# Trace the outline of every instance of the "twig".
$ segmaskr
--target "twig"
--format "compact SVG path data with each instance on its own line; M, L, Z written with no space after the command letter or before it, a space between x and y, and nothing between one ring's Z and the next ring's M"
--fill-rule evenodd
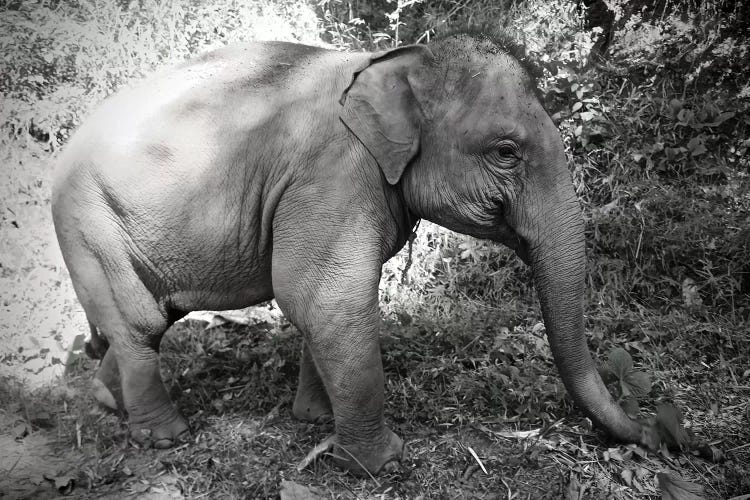
M350 452L343 446L339 444L338 447L340 448L348 454L368 475L376 484L379 489L382 486L379 482L361 462Z
M745 448L750 447L750 443L745 443L745 444L732 448L726 451L726 453L731 453Z
M467 447L468 450L479 465L484 473L486 474L484 475L489 475L484 465L472 447L468 446Z

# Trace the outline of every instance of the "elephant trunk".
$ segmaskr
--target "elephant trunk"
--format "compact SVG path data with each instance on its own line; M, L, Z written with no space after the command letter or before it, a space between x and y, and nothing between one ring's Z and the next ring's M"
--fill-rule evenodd
M591 356L585 339L583 319L583 300L585 269L585 243L579 205L573 198L558 207L553 214L546 214L544 227L538 231L539 241L528 241L529 251L528 257L533 271L535 285L539 296L548 339L555 361L564 384L574 401L594 422L618 440L638 443L641 439L641 425L629 418L614 400L605 386Z

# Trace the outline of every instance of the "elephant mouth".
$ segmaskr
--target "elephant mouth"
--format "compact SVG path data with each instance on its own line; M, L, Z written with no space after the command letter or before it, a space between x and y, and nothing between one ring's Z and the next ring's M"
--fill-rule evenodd
M503 223L500 228L498 241L510 249L527 265L531 265L531 248L527 241L523 238L511 227L507 224Z
M516 247L512 248L516 255L527 265L531 264L530 248L526 241L517 236L517 241Z
M530 245L513 228L507 220L503 201L495 198L494 203L493 217L496 235L493 239L501 243L510 249L527 265L531 264L530 255Z

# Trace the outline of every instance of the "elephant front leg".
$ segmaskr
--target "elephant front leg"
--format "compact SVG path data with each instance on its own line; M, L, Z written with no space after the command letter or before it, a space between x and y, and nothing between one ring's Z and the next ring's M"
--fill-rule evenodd
M364 469L375 475L389 464L401 460L403 452L403 441L385 425L383 415L384 395L383 372L376 328L367 333L360 331L337 332L330 330L312 335L310 343L313 356L317 361L332 404L335 422L334 459L338 466L360 473Z
M333 412L329 398L322 380L315 365L307 341L303 346L297 392L293 406L293 414L297 419L315 423L318 423L330 420L333 416Z
M273 279L275 296L282 310L305 335L308 353L303 354L300 387L294 410L304 414L310 402L319 408L327 406L323 394L327 394L335 421L334 460L342 467L359 473L364 469L375 475L389 464L402 459L403 443L385 424L383 416L384 394L384 377L380 354L379 333L378 283L380 276L380 256L368 256L365 251L355 251L349 248L329 249L324 252L311 251L308 245L297 251L288 241L274 245ZM325 260L315 260L315 255L327 255ZM322 382L325 391L321 390L318 381ZM309 237L305 242L316 241Z

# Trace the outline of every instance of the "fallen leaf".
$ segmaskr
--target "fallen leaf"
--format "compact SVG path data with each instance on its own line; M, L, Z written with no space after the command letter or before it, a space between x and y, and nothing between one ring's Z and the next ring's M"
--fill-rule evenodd
M645 468L641 466L640 466L635 470L635 474L638 479L643 480L649 475L649 471Z
M577 500L582 498L584 490L578 479L575 475L571 473L570 478L565 493L565 500Z
M700 500L704 499L704 490L703 486L686 480L676 474L669 472L661 472L656 474L659 486L662 490L662 500Z
M15 440L20 440L27 436L29 432L27 424L23 422L18 424L13 428L12 434Z
M281 488L279 494L280 496L280 500L314 500L322 498L310 488L292 481L285 480L281 482Z
M683 107L683 103L682 102L674 98L670 100L669 104L670 110L672 114L672 117L676 117L677 114L681 111Z
M75 485L75 479L73 476L65 475L63 476L59 476L54 478L55 486L59 492L63 495L67 495L71 493Z
M714 121L710 122L703 123L702 125L706 127L712 127L717 126L721 124L725 121L735 116L736 112L724 112L718 115Z
M691 156L698 156L707 152L707 150L701 137L693 137L688 143L687 147L690 152ZM697 296L697 286L694 294ZM697 302L696 305L700 305L701 302ZM698 297L698 301L700 301L700 296Z
M539 429L532 429L534 430L522 431L488 431L499 436L507 438L525 439L539 436L542 431Z
M682 283L682 293L684 302L687 307L694 307L702 305L702 300L699 294L697 285L693 279L689 278L685 278ZM701 142L700 146L703 150L698 153L691 153L695 156L706 151Z
M134 493L144 493L148 491L150 489L151 485L147 482L136 482L131 485L131 492Z
M704 443L694 448L694 453L703 458L709 461L716 463L721 462L724 458L724 454L720 449L715 446Z
M625 459L621 453L619 448L610 448L602 453L605 461L608 462L612 460L616 460L621 462Z
M633 476L633 471L629 469L623 469L620 474L621 477L627 486L632 486Z

